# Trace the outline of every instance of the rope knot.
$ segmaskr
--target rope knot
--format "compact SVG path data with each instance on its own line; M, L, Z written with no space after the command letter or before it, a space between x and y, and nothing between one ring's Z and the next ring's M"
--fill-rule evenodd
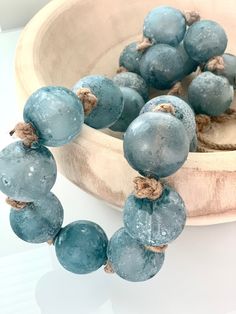
M180 96L183 95L183 88L181 82L178 82L174 84L172 88L171 88L167 94L168 95Z
M118 74L121 73L128 72L128 69L123 66L121 66L117 69L116 73Z
M186 20L186 24L189 26L190 26L194 23L200 20L200 14L198 12L194 11L185 11L183 14Z
M114 272L114 271L110 262L108 260L104 268L104 271L109 274L113 274Z
M171 113L173 115L175 115L175 110L174 106L170 103L164 103L160 104L156 106L152 109L152 112L158 112L158 111L162 112Z
M202 132L208 129L211 125L211 118L208 116L203 114L199 114L195 117L197 129L198 132Z
M8 133L12 136L14 134L22 140L24 145L30 147L33 143L38 141L38 137L36 134L36 132L32 125L30 123L20 122L21 123L17 123L14 129Z
M167 250L168 245L163 245L161 246L145 246L146 249L155 253L161 253L165 252L166 248Z
M212 71L221 70L219 71L224 70L224 60L222 56L216 56L212 58L207 62L206 66L208 70Z
M161 182L153 178L142 177L138 176L139 177L134 178L133 183L134 181L134 193L137 198L147 198L151 200L155 200L159 198L162 194L163 190L163 186L162 186Z
M137 43L137 48L136 48L137 50L142 52L146 50L148 48L152 46L153 44L150 40L149 38L144 37L142 41L138 44Z
M97 97L93 94L89 88L81 88L77 91L77 95L80 99L82 103L84 108L84 112L86 116L90 114L92 110L96 107L97 103Z
M8 197L6 200L6 203L12 207L13 208L17 210L19 210L24 208L30 203L18 201L12 199Z

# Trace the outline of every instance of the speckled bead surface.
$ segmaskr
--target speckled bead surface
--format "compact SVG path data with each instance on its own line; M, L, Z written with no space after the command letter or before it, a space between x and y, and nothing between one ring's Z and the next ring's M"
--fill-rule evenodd
M97 129L101 129L109 127L119 118L123 110L123 99L122 94L120 90L114 83L111 79L105 77L100 75L89 75L81 79L75 84L73 88L73 92L77 93L80 88L89 88L93 94L97 97L97 104L95 108L91 112L88 116L85 117L85 123L93 128Z
M82 104L77 96L67 88L51 86L52 87L44 87L39 89L29 97L25 105L23 113L25 122L30 123L33 125L39 138L39 143L48 146L60 146L68 143L74 139L79 133L84 122L84 114Z
M209 20L201 20L191 25L188 29L184 38L184 46L189 56L194 60L200 63L207 62L211 57L218 56L223 54L226 48L227 44L227 36L224 30L217 22Z
M50 191L54 184L56 179L57 173L56 163L52 154L45 146L35 145L30 148L26 147L21 141L17 141L4 148L0 153L0 190L9 197L15 200L29 202L43 198Z
M127 87L131 88L135 90L141 95L145 102L146 101L147 101L149 97L149 94L148 87L144 79L139 75L135 73L129 72L124 72L116 75L113 78L114 83L116 84L120 87Z
M144 101L142 97L141 97L139 93L132 89L127 87L120 87L121 91L123 95L124 103L124 108L122 113L120 117L110 128L111 130L121 132L125 132L130 123L138 116L140 111L144 105Z
M62 206L60 202L54 194L50 193L39 200L29 204L24 208L19 210L11 209L10 216L10 224L12 229L17 236L21 239L27 242L32 243L41 243L45 242L49 240L53 240L59 231L62 225L64 215Z
M135 239L144 245L157 246L161 246L170 243L178 237L184 228L186 220L186 211L184 203L179 194L175 190L170 187L165 185L161 196L158 200L141 199L132 194L129 196L125 203L123 215L124 225L128 233Z
M190 57L187 53L184 47L183 41L176 47L177 49L177 50L180 54L183 61L183 78L188 75L195 71L197 71L196 70L198 66L198 62L197 62L190 58Z
M161 43L176 46L181 42L184 36L186 29L186 22L185 18L180 10L167 6L160 6L150 11L148 15L145 18L143 28L143 35L148 38L155 43Z
M210 70L206 64L205 69L205 71L210 71L217 75L221 75L227 78L230 84L236 89L236 56L228 53L226 53L222 55L224 64L224 69L218 70Z
M106 234L100 226L93 222L84 220L72 222L61 230L56 238L55 243L56 254L59 261L62 266L69 271L78 274L86 274L94 271L98 269L106 262L107 258L106 253L108 240Z
M120 56L119 61L119 65L125 67L128 71L140 74L139 65L139 63L143 53L137 50L137 42L132 42L132 43L126 46L123 50Z
M195 116L193 111L191 108L185 101L178 97L170 95L162 95L164 96L160 96L153 98L146 103L140 112L140 114L142 114L146 112L153 112L157 106L164 103L168 103L172 104L175 109L175 117L180 120L183 124L189 139L190 142L195 135L196 129Z
M168 89L172 87L178 80L182 79L183 75L183 60L180 54L176 48L165 44L159 44L151 47L146 51L140 61L140 72L142 76L147 83L153 87L157 89Z
M107 253L108 259L113 269L117 275L126 280L134 282L138 282L147 280L151 278L158 273L162 266L164 261L164 253L155 253L147 250L144 246L134 239L126 232L125 228L122 228L115 232L115 233L109 241Z
M130 165L142 175L157 178L166 177L177 171L183 164L187 158L189 149L189 140L183 125L179 120L169 113L157 112L153 113L147 112L136 118L129 126L124 136L123 146L124 148L124 155Z
M226 78L222 76L218 76L210 72L203 72L194 79L189 86L188 91L188 99L191 106L197 114L205 114L213 116L217 116L225 112L230 106L233 100L234 95L234 91L232 86L231 86Z

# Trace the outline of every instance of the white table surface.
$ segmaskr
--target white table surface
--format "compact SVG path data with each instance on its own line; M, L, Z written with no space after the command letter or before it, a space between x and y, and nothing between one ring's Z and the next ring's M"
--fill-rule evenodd
M9 208L4 202L5 196L0 193L0 314L131 314L236 314L236 223L232 223L203 227L187 227L182 234L167 250L165 263L163 268L159 274L151 280L143 283L129 283L114 275L106 275L102 269L89 275L81 276L71 274L63 269L56 260L53 247L46 244L42 245L34 245L25 243L16 237L11 230L8 218ZM53 191L60 198L65 210L65 224L78 219L88 219L99 223L110 237L122 224L122 215L107 205L82 191L59 174ZM0 34L0 149L12 141L7 133L21 117L17 104L14 82L13 69L13 58L16 44L20 31L13 31Z

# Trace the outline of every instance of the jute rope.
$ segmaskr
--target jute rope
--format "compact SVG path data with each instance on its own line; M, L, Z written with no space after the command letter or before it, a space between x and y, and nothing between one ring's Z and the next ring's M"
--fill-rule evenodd
M30 148L33 143L38 141L38 137L36 134L36 132L32 125L29 123L21 122L16 124L15 128L11 131L8 133L12 136L14 134L22 140L24 145Z
M84 108L84 112L86 116L90 114L92 110L96 107L97 103L97 97L93 94L89 88L81 88L77 91L77 95L80 99L82 103Z

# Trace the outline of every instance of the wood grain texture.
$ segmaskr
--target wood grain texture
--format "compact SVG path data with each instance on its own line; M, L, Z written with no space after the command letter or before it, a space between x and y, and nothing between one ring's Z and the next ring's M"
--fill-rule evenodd
M119 54L123 46L134 39L141 38L142 23L144 17L148 11L162 2L157 0L144 1L140 0L118 0L114 2L107 0L54 0L37 14L26 27L21 36L17 49L15 66L16 80L20 103L23 105L28 96L39 87L49 85L60 85L70 87L81 77L90 74L102 74L110 76L114 75L117 66ZM122 141L108 134L93 129L85 125L80 136L72 143L60 148L52 148L61 172L70 180L85 190L118 208L122 208L125 199L132 190L132 180L137 174L128 164L123 156ZM182 195L188 210L188 225L199 225L212 224L236 220L236 152L215 152L213 153L190 153L187 161L181 169L167 180ZM183 10L198 10L203 18L214 19L223 25L229 37L228 52L236 53L235 39L236 19L236 5L234 0L227 1L227 5L220 1L169 0L168 4ZM220 143L236 141L235 137L236 129L235 123L231 122L217 127L207 135Z

